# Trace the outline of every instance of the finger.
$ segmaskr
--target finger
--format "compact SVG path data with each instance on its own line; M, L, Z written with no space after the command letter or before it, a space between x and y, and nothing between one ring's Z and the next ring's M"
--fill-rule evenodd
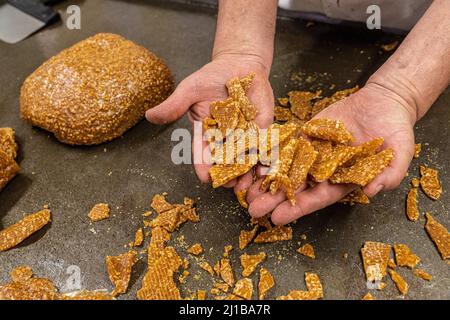
M261 184L263 180L264 179L259 179L251 185L248 189L247 194L247 201L250 203L254 201L258 196L263 194L265 192L260 190Z
M277 225L281 225L286 224L306 215L333 204L355 189L355 186L351 185L333 185L328 182L322 182L311 188L299 193L295 197L296 201L296 205L293 207L290 201L285 201L278 206L272 213L272 222Z
M237 182L237 179L234 179L224 184L222 187L227 188L234 188Z
M280 191L274 194L267 192L262 193L257 196L250 202L249 207L249 211L250 215L257 218L265 215L271 212L281 203L286 200L286 196L284 191L280 190ZM306 184L302 185L296 192L297 193L301 192L306 188Z
M407 173L409 166L414 154L414 143L406 143L401 146L394 146L394 158L386 169L381 173L371 182L366 186L365 186L363 190L368 197L372 197L383 190L390 190L398 187L405 177Z
M194 133L192 145L192 149L194 168L197 175L199 179L202 183L206 183L210 182L209 170L211 167L211 153L209 147L208 142L203 139L202 130L194 130Z
M180 83L176 89L167 99L157 106L146 111L146 117L149 122L156 124L166 124L174 121L182 117L193 104L197 102L198 98L196 95L195 84L194 80L189 77L184 80Z
M253 181L253 174L251 170L244 175L239 178L238 178L237 182L234 187L234 190L236 194L240 191L242 190L246 190L252 185Z

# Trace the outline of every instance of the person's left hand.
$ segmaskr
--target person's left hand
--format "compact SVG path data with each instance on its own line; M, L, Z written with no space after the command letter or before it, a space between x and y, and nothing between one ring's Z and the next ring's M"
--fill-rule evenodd
M383 148L394 148L394 159L385 170L363 189L367 196L372 197L382 190L388 190L397 187L406 175L410 162L414 154L414 138L413 127L417 117L414 108L406 104L404 100L396 93L376 85L369 84L346 99L338 102L329 107L315 117L341 120L355 138L355 144L359 144L381 136L385 139ZM294 207L285 197L284 192L280 191L273 195L268 192L264 193L260 191L261 178L248 189L247 198L249 205L249 213L254 217L260 217L272 212L272 221L276 224L285 224L337 202L356 187L352 185L339 184L334 185L326 181L307 189L303 186L295 194L296 205Z

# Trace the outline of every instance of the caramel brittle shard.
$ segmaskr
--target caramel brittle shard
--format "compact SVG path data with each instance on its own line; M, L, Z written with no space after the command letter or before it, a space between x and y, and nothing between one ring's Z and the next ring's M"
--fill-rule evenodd
M59 298L62 300L70 300L89 301L93 301L110 300L114 300L114 298L110 293L103 291L86 291L82 290L84 291L80 291L69 293L64 294Z
M289 108L277 106L274 109L274 116L276 121L284 122L287 121L291 120L295 117Z
M433 277L428 273L422 269L418 268L419 269L414 269L413 272L414 275L422 279L427 281L431 281Z
M327 97L322 99L315 102L312 108L311 117L313 117L317 115L317 114L325 109L332 104L340 100L341 100L355 92L359 90L359 86L354 86L356 87L335 92L331 97Z
M197 300L206 300L206 291L204 290L197 290Z
M385 276L390 253L391 247L390 245L378 242L374 242L366 241L364 246L361 250L364 268L367 280L371 282L377 281L381 281Z
M223 281L229 285L229 286L233 286L235 282L234 273L231 265L231 261L230 260L226 258L222 258L220 261L220 275Z
M239 248L242 250L246 248L253 240L254 239L259 228L259 225L256 225L253 229L248 231L244 230L243 229L240 233L239 240Z
M114 296L125 293L127 291L133 267L137 261L137 251L129 251L129 252L122 254L118 256L106 256L106 262L107 268L110 280L114 284L115 288L112 294Z
M5 187L7 183L13 179L16 175L19 172L20 168L16 161L3 151L0 148L0 191Z
M251 103L249 99L246 95L245 89L243 87L239 78L235 77L227 81L226 85L228 89L228 93L230 98L234 100L239 107L240 110L244 115L247 121L254 120L256 118L257 110L255 106Z
M188 253L196 256L204 252L204 250L201 244L199 243L195 243L195 244L188 248L187 251Z
M423 190L427 196L433 200L436 200L440 198L442 191L441 183L438 176L438 171L434 169L426 167L421 164L420 169L421 177L420 184Z
M420 185L420 180L417 178L413 178L411 181L411 186L414 188L418 188Z
M49 223L51 219L51 213L49 209L45 209L36 213L28 215L16 223L0 231L0 252L8 250L16 246L26 239Z
M305 280L308 291L303 291L295 290L291 291L288 295L284 296L277 297L278 300L317 300L323 298L323 288L319 278L317 274L313 273L305 273Z
M421 143L417 143L419 144L415 144L415 149L414 158L419 158L421 151L422 147Z
M214 288L221 292L227 293L230 288L230 287L227 283L223 282L215 282L213 286L214 286Z
M361 300L376 300L374 296L370 293L367 293L366 296L365 294Z
M211 276L215 276L215 272L212 266L207 262L203 261L204 262L200 262L199 265L202 269L208 272Z
M254 240L255 243L270 243L280 241L292 240L292 228L288 226L285 226L279 225L272 228L271 229L260 233Z
M412 188L409 192L407 197L407 201L406 212L407 216L410 221L417 221L419 217L418 201L417 196L418 198L418 189L416 188Z
M233 246L231 245L227 245L224 247L224 251L223 256L225 258L229 258L229 255L232 250L233 250Z
M277 100L279 104L283 107L288 107L289 105L289 98L285 97L280 97L282 98L278 98Z
M311 115L312 107L311 101L319 97L321 93L320 91L316 92L317 93L302 91L292 91L288 93L292 113L302 120L309 120Z
M276 124L272 124L267 130L261 130L259 137L259 160L262 164L267 165L271 165L272 157L271 151L275 149L276 151L276 147L281 150L280 146L285 142L297 137L300 131L300 124L289 122L283 125Z
M25 266L20 266L11 271L12 282L0 286L0 300L57 300L58 298L57 290L53 283L49 280L44 278L34 278L32 268Z
M234 288L233 293L235 295L246 300L251 300L251 299L253 295L253 284L251 279L247 278L244 278L237 281Z
M218 165L214 165L210 168L209 173L211 177L213 185L213 188L217 188L238 177L243 175L249 171L250 171L253 166L252 164L232 164L228 165L224 164L220 164Z
M254 78L256 74L253 72L251 72L243 78L240 79L240 83L245 92L247 93L251 86L253 82Z
M257 225L266 229L269 230L273 227L271 223L268 215L263 216L258 218L251 218L251 222L253 225Z
M389 259L388 262L388 267L394 270L395 270L397 266L394 261L393 259Z
M391 269L388 270L388 271L391 278L395 284L397 288L402 295L406 295L409 287L406 281L395 271Z
M401 267L404 266L412 269L421 261L419 257L413 253L411 251L409 247L404 244L395 244L394 247L395 256L397 265Z
M266 254L264 252L260 252L259 254L252 255L244 254L240 256L240 258L241 264L243 268L242 275L243 277L247 277L251 275L255 270L258 265L266 258Z
M380 137L379 137L364 143L356 147L355 153L353 157L348 161L344 163L344 166L349 166L354 165L357 161L367 157L375 155L384 143L384 138Z
M292 187L294 191L301 187L306 181L308 173L311 167L315 161L318 153L314 148L310 142L300 137L297 141L297 145L293 161L291 167L290 167L288 176L292 183Z
M425 228L429 236L435 244L443 260L450 258L450 234L446 227L441 224L437 221L428 213L426 213L427 222L426 223Z
M181 207L173 207L173 208L167 211L165 211L159 214L156 218L151 221L151 227L162 227L168 231L168 232L172 232L177 228L179 220L180 220L180 216L182 209Z
M178 271L183 264L183 262L173 247L166 247L159 252L159 253L148 265L148 269L142 281L142 286L140 290L138 290L137 295L138 299L143 300L177 300L181 299L180 292L174 281L174 273Z
M236 196L240 205L244 208L246 209L248 208L248 204L246 198L247 193L247 189L241 189L243 190L239 190L236 194Z
M273 287L274 287L275 283L274 277L272 275L267 269L261 267L260 271L259 275L260 275L259 279L258 288L259 295L259 299L262 300L264 299L268 291Z
M151 205L152 206L150 207L156 211L156 213L160 214L165 211L167 211L173 208L173 207L174 206L167 202L164 195L160 194L156 194L152 199Z
M331 141L336 143L345 144L351 141L353 141L353 137L349 131L347 130L342 122L338 120L326 119L314 119L307 122L301 129L303 133L312 138L322 139L324 140Z
M316 159L309 172L316 182L322 182L329 179L336 171L337 168L346 162L353 157L357 149L354 147L342 145L337 145L336 147L332 148L331 152L325 154L321 154L320 158Z
M211 103L210 111L213 118L217 123L218 128L222 134L223 138L227 135L227 131L234 130L238 124L239 118L239 108L236 101L231 98L221 101L215 101Z
M179 277L178 276L178 281L182 284L186 283L187 279L190 274L190 272L186 270L185 269Z
M8 155L11 159L15 159L17 156L18 147L16 142L15 139L15 134L13 129L11 128L0 128L0 150L1 150Z
M345 196L345 197L338 202L343 203L353 206L351 205L360 204L368 204L370 203L370 199L368 197L361 188L358 188L353 191Z
M109 205L104 203L99 203L94 206L89 213L88 216L92 222L97 222L105 219L109 219L110 213Z
M136 231L135 236L135 238L133 244L133 246L137 247L141 246L144 240L144 233L142 228L140 228Z
M313 246L310 244L306 244L297 249L297 252L303 255L312 259L315 259L315 252Z
M348 168L342 168L337 169L330 179L331 183L350 183L362 186L366 185L370 182L387 167L392 160L394 156L394 151L389 148L374 155L360 160L354 165Z

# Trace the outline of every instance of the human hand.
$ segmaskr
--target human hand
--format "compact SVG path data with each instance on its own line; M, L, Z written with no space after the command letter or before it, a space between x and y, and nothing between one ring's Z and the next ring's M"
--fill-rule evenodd
M201 121L205 118L210 117L210 105L213 101L226 99L228 96L225 84L228 80L236 76L241 78L252 72L255 73L253 83L247 94L251 101L258 110L255 122L262 128L268 127L273 121L274 95L268 79L269 70L258 57L252 55L236 54L221 54L199 70L189 76L181 82L171 96L159 105L146 111L146 118L151 122L157 124L166 124L181 118L187 111L190 122ZM235 187L236 191L249 188L253 181L252 173L250 172L243 176L227 183L224 187ZM193 135L193 152L203 153L199 155L193 155L195 159L204 159L204 150L209 150L208 143L204 140L203 135ZM211 165L205 163L193 164L198 177L203 183L211 180L208 171Z
M397 187L406 175L410 162L414 154L414 136L413 127L417 117L414 107L409 105L396 93L375 84L370 83L351 96L332 105L318 114L315 118L325 118L341 120L353 135L355 139L354 144L360 144L378 137L383 137L385 141L382 149L391 147L395 154L393 160L387 168L363 189L367 196L372 197L382 190L389 190ZM263 193L260 189L261 180L257 180L250 188L247 194L247 200L249 204L249 213L254 217L260 217L272 212L272 221L276 224L285 224L337 202L354 189L356 186L340 184L334 185L326 181L307 189L303 186L295 194L296 205L292 206L291 202L287 201L283 192L279 192L273 195L267 192Z

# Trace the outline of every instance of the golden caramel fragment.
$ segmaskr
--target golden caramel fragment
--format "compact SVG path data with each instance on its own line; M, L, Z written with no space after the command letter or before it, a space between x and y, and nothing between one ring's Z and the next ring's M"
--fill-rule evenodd
M239 108L237 102L231 98L221 101L215 101L211 103L210 111L213 118L217 123L218 128L223 136L224 138L230 130L234 130L238 124L239 118Z
M407 267L412 269L421 261L419 257L413 253L411 251L409 247L408 247L404 244L395 244L394 246L394 250L395 254L396 264L401 267Z
M303 91L292 91L288 93L288 95L292 113L302 120L309 120L311 115L312 107L311 101L319 97L322 91L318 91L315 93Z
M283 107L288 107L289 105L289 98L285 97L281 97L283 98L278 98L277 100L279 104Z
M183 262L173 247L166 247L160 251L158 256L151 260L153 262L148 264L148 269L142 281L142 287L138 290L137 294L138 300L179 300L181 297L179 290L176 285L173 278L175 272L182 266Z
M168 231L169 232L173 232L177 227L180 220L181 210L182 212L182 207L174 207L168 211L164 211L159 214L156 218L151 221L150 226L153 228L158 227L162 227Z
M274 109L274 117L276 121L284 122L287 121L291 120L295 117L289 108L276 106Z
M415 144L415 149L414 158L419 158L421 151L422 147L421 143L417 143L419 144Z
M88 216L92 222L97 222L105 219L109 219L110 213L109 205L104 203L99 203L94 206L89 213Z
M231 265L231 261L230 260L226 258L222 258L220 261L220 275L223 281L232 287L233 286L235 282L234 273Z
M315 117L318 113L322 111L332 104L340 100L341 100L355 92L359 90L359 86L355 86L355 87L335 92L331 97L327 97L322 99L315 102L312 108L311 117Z
M6 153L4 151L0 150L0 191L5 187L7 183L13 179L16 175L19 172L20 168L16 161L12 158Z
M49 209L45 209L36 213L28 215L16 223L0 231L0 252L8 250L16 246L49 223L51 219L51 213Z
M368 204L370 203L370 199L368 197L361 188L358 188L348 194L338 202L343 203L344 203L352 206L356 204Z
M263 227L268 230L272 229L272 227L273 227L271 223L268 215L263 216L258 218L251 218L251 222L253 225L257 225L261 227Z
M253 295L253 284L251 279L247 278L244 278L237 281L234 288L233 293L235 295L246 300L251 300L251 299Z
M417 201L418 193L418 189L416 188L412 188L409 192L407 197L407 201L406 212L407 216L410 221L417 221L419 217L418 200Z
M151 208L155 210L157 214L160 214L165 211L171 210L173 207L174 206L167 202L164 195L160 194L156 194L152 199L151 206L150 204Z
M233 250L233 246L231 245L227 245L224 247L224 251L223 256L225 258L229 258L229 255L232 250Z
M206 300L206 291L204 290L197 290L197 300Z
M252 255L244 254L240 256L240 261L243 269L242 274L243 277L247 277L251 275L255 270L258 265L266 258L266 254L264 252L260 252L259 254Z
M106 263L109 277L115 288L111 295L115 296L126 293L129 283L133 267L137 261L137 251L129 251L129 252L122 254L118 256L106 256Z
M210 168L209 173L211 177L213 185L213 188L217 188L238 177L250 171L253 166L252 164L232 164L228 165L222 164L214 165Z
M370 293L368 293L360 300L376 300L374 296Z
M393 50L397 47L399 43L398 41L394 41L394 42L387 44L381 45L381 47L385 52L389 52Z
M324 154L322 152L320 157L314 163L311 167L309 172L316 182L322 182L329 179L336 171L337 168L342 165L354 156L358 148L342 145L338 145L333 148L331 152Z
M308 291L311 292L317 293L317 294L319 298L323 298L323 288L319 278L317 274L316 273L306 272L305 275L305 280Z
M415 276L427 281L431 281L433 277L428 273L422 269L417 268L419 269L413 269L413 273Z
M441 183L438 176L438 171L434 169L425 167L426 166L421 165L420 168L421 177L420 182L422 189L427 196L433 200L439 200L442 191Z
M247 93L251 86L253 82L254 78L256 74L253 71L246 76L245 77L240 79L240 83L245 92Z
M388 262L388 267L394 270L395 270L397 266L394 261L393 259L389 259Z
M243 229L240 233L239 240L239 248L242 250L246 248L253 240L254 239L259 228L259 225L256 225L253 229L248 231L244 230Z
M435 244L443 260L450 258L450 234L446 227L441 224L437 221L428 213L426 213L427 222L426 223L425 228L429 236Z
M351 141L354 139L351 133L347 130L342 122L338 120L326 119L314 119L307 122L301 129L304 134L312 138L322 139L324 140L331 141L336 143L345 144Z
M199 243L195 243L195 244L188 248L187 251L188 253L196 256L204 252L204 250L201 244Z
M277 159L272 159L271 151L277 147L281 146L285 142L297 137L300 131L300 124L289 122L283 125L276 124L272 124L267 130L260 131L259 140L259 160L262 164L267 165L271 165L271 161L275 161Z
M361 250L364 268L367 280L371 282L377 281L381 281L385 276L390 253L391 247L390 245L378 242L374 242L366 241L364 246Z
M186 283L187 279L187 278L190 274L190 272L186 270L185 269L179 277L178 276L178 281L182 284Z
M402 295L406 295L408 291L409 286L408 285L404 279L398 273L391 269L388 270L388 271L391 278L395 284L397 288Z
M248 204L246 200L247 190L248 189L241 189L243 190L239 190L236 194L236 196L240 205L244 208L246 209L248 208Z
M263 268L260 269L259 278L258 289L259 295L259 299L262 300L264 299L268 291L275 285L275 281L273 276L272 275L267 269Z
M229 292L227 291L231 288L230 287L227 283L221 282L215 282L213 286L215 286L213 287L221 292L225 292L223 293Z
M271 229L260 233L254 240L255 243L270 243L280 241L292 240L292 228L288 226L285 226L279 225L272 228Z
M292 183L292 187L294 191L301 187L306 181L308 173L311 167L315 161L317 157L318 152L314 150L314 148L310 142L300 137L297 141L297 145L291 167L290 167L288 176Z
M255 106L251 103L249 99L246 95L246 91L243 87L240 79L236 77L227 81L226 85L228 89L228 93L231 99L236 102L240 110L244 115L247 121L254 120L256 118L257 110Z
M110 293L102 291L79 291L77 292L67 293L62 295L60 298L62 300L70 300L89 301L93 301L110 300L114 300L114 298Z
M0 300L57 300L58 298L57 290L53 283L49 280L44 278L34 278L32 269L23 265L11 271L12 282L4 285L0 285Z
M213 268L209 263L204 261L205 262L200 262L199 265L202 269L208 272L211 276L215 276L215 272Z
M379 137L364 143L356 147L355 153L353 157L348 161L343 164L345 166L349 166L353 165L358 161L364 158L375 155L384 143L384 138L380 137Z
M418 188L420 185L420 180L417 178L413 178L411 181L411 186L414 188Z
M392 160L394 156L394 151L391 149L387 149L374 155L360 160L354 165L348 168L344 168L342 167L337 169L330 179L331 183L350 183L362 186L366 185L370 182L387 167Z
M160 227L156 227L152 229L151 236L151 241L148 247L148 262L149 264L153 263L153 260L157 259L161 254L165 246L165 244L170 238L170 234L164 228Z
M136 231L135 236L135 238L133 244L134 247L138 247L141 246L144 240L144 233L142 228L140 228Z
M306 244L297 249L297 252L303 255L312 259L316 259L315 254L313 246L310 244Z
M17 156L18 147L16 142L15 139L15 133L13 129L11 128L0 128L0 150L7 154L11 159L15 159Z

